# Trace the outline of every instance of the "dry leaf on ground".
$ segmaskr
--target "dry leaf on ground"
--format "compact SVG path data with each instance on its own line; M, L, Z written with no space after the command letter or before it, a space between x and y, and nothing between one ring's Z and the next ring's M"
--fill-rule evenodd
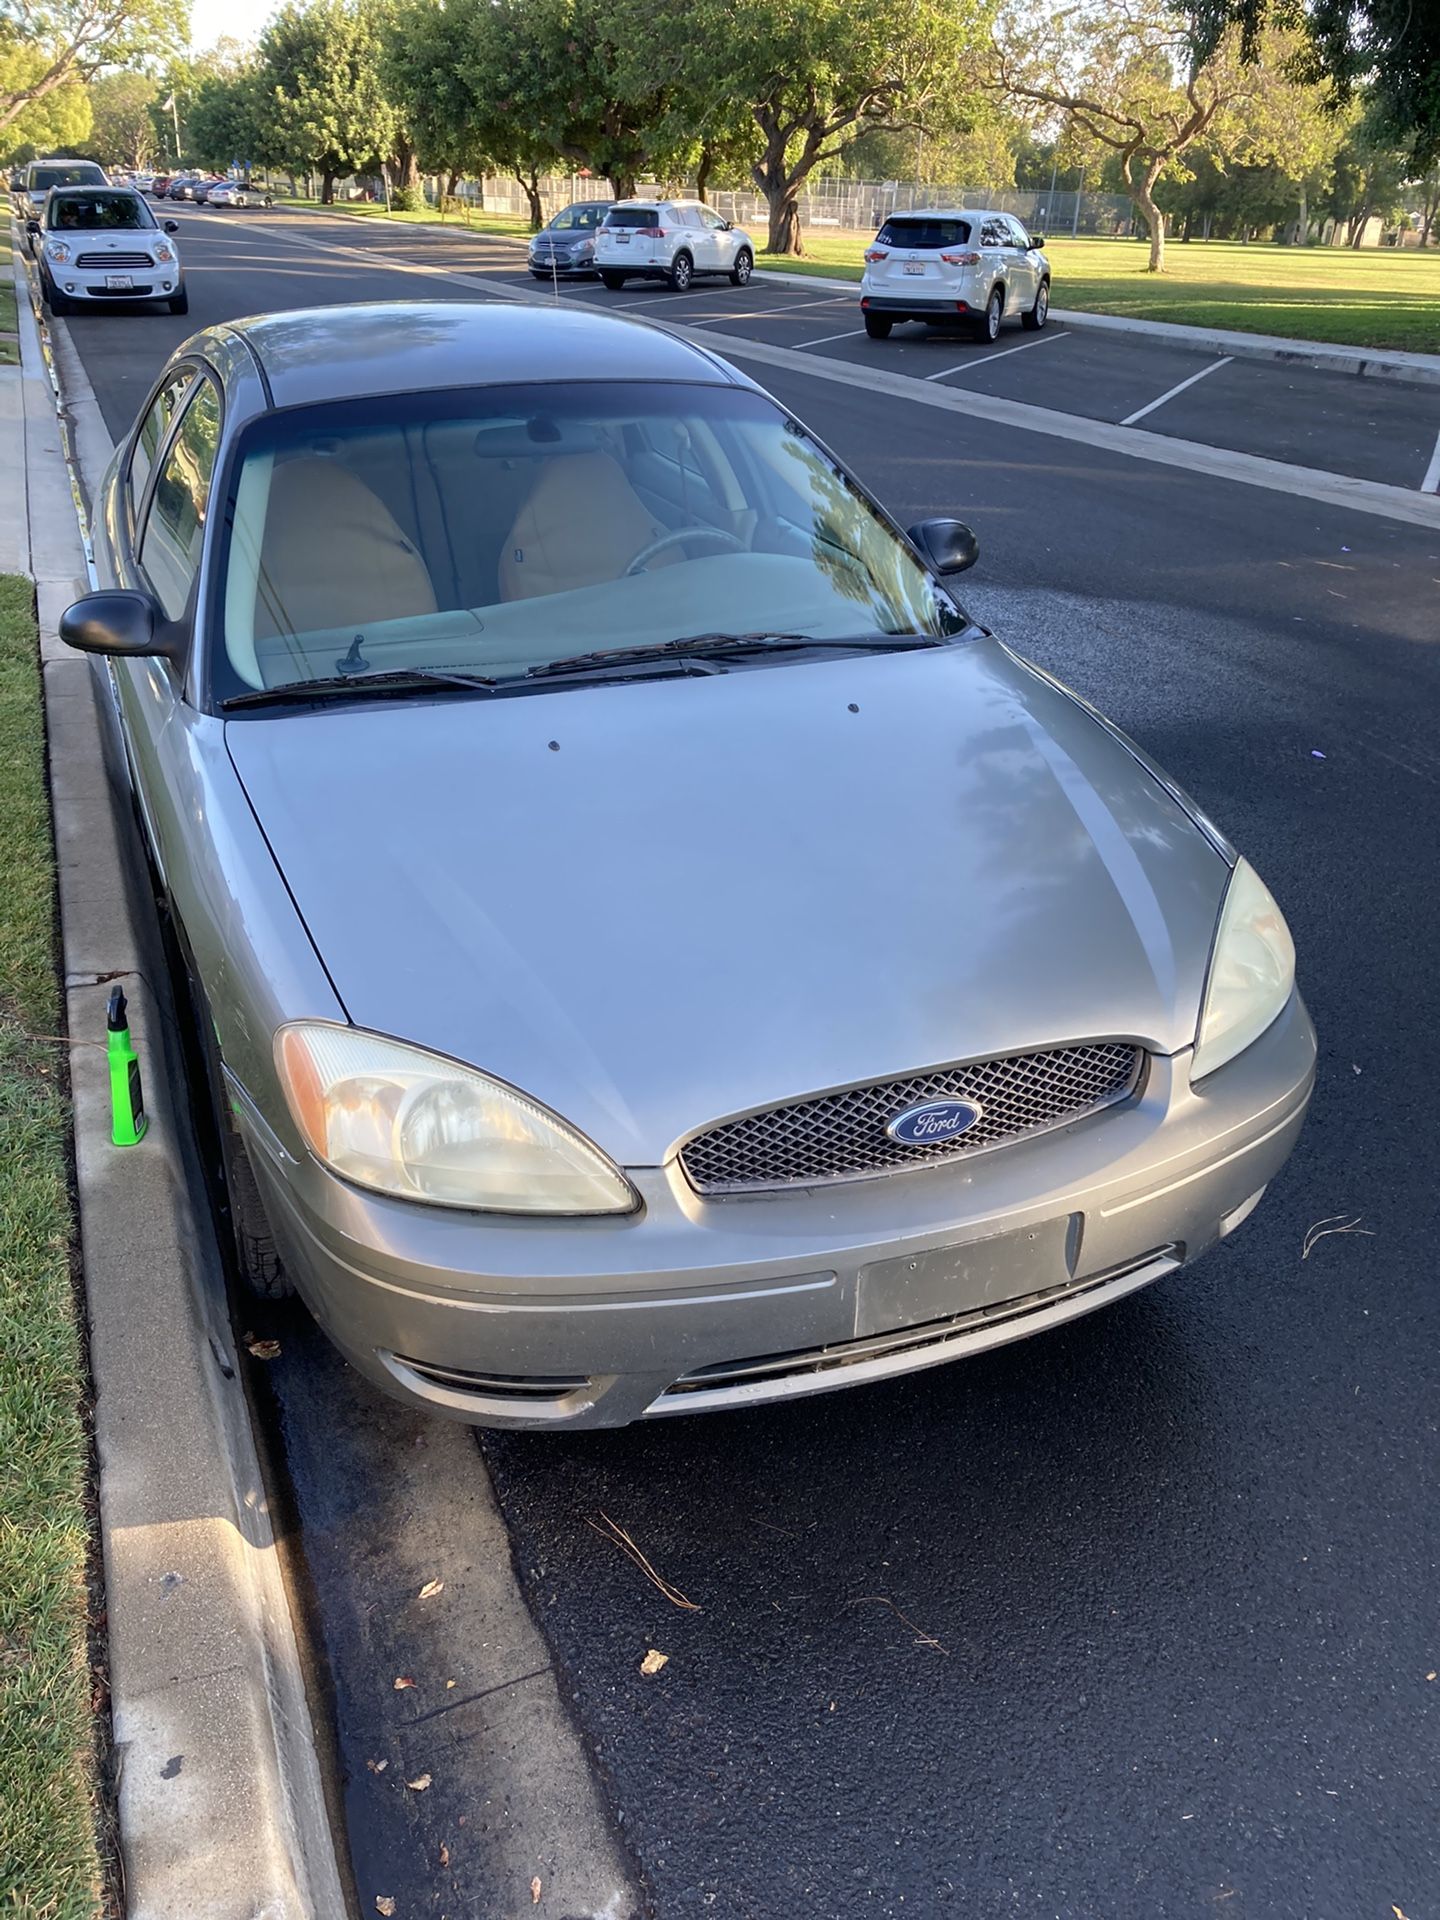
M423 1600L437 1596L444 1590L444 1582L439 1579L431 1579L419 1591L418 1598Z
M388 1765L388 1761L383 1759L377 1760L372 1758L367 1760L366 1764L368 1769L377 1775L384 1772Z
M395 1898L388 1896L376 1896L375 1905L377 1912L383 1916L389 1916L394 1915L396 1908Z
M409 1780L405 1783L408 1788L414 1791L425 1791L431 1785L432 1777L429 1772L424 1772Z
M620 1549L674 1606L683 1610L698 1611L702 1609L658 1573L627 1531L602 1511L598 1521L586 1516L586 1523Z
M281 1352L281 1343L275 1339L259 1339L248 1342L248 1350L253 1357L263 1360L268 1360L279 1356Z
M538 1905L541 1899L542 1885L539 1875L533 1877L530 1886L530 1890L532 1905Z
M442 1843L439 1848L439 1864L443 1867L448 1867L450 1863L450 1855L448 1846Z
M645 1655L640 1664L641 1675L652 1676L660 1672L668 1662L669 1656L652 1648Z
M412 1678L403 1675L395 1678L392 1688L397 1691L412 1688L417 1684Z

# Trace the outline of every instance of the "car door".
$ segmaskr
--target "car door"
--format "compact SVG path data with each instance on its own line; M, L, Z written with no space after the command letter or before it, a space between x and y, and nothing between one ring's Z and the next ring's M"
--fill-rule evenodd
M725 220L712 209L702 205L696 209L697 216L705 232L708 251L707 270L728 273L733 267L738 243L736 235Z
M167 432L156 436L153 463L141 483L126 568L130 576L124 583L152 593L168 621L192 623L222 417L219 389L207 370L186 368L176 375L177 396L162 388L145 419L132 450L129 482L133 487L139 466L149 457L147 442L155 415L160 428L167 405L175 409ZM170 887L176 859L185 860L187 830L193 815L184 739L197 716L184 694L186 662L154 657L115 661L117 694L132 776L151 847L164 885Z
M1037 263L1028 232L1014 216L1005 216L1006 224L1011 236L1010 269L1014 291L1013 305L1019 310L1027 311L1034 305L1039 279Z
M979 247L982 255L981 278L981 300L988 299L990 289L996 282L1005 280L1013 251L1007 224L1000 216L989 215L981 222ZM1011 294L1006 290L1006 311L1010 310Z

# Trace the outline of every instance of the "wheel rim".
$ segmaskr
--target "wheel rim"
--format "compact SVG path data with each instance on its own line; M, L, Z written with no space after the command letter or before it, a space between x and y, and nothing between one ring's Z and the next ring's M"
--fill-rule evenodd
M987 309L987 331L989 339L993 341L998 337L998 333L1000 321L1000 301L998 296L993 296Z
M1042 285L1037 299L1037 317L1043 323L1048 313L1048 288Z
M689 285L691 274L690 262L682 256L674 265L674 277L678 288L682 289Z
M742 283L747 282L751 272L751 260L748 254L742 253L737 261L736 270L738 276Z

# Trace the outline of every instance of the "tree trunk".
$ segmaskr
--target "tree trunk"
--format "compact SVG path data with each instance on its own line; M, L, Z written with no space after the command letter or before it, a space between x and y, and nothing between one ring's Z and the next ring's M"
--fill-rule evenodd
M1207 211L1204 217L1202 238L1207 241L1211 238L1212 217L1213 217L1211 212Z
M1152 192L1162 166L1157 162L1148 167L1134 195L1135 199L1145 217L1149 231L1149 255L1147 271L1157 273L1164 272L1165 246L1165 216L1154 200Z
M320 197L321 204L328 206L334 204L334 189L336 177L335 173L327 169L322 172L322 189Z
M696 171L696 198L703 203L708 203L708 182L714 166L714 153L710 146L702 145Z
M616 200L628 200L635 197L636 189L636 181L634 173L620 171L615 173L609 173L605 176L611 185L613 195Z
M1302 186L1299 191L1296 243L1302 247L1309 245L1309 219L1308 196L1306 188Z
M446 177L447 181L445 192L446 198L451 199L455 198L457 191L459 179L459 172L454 169L450 169Z
M395 151L392 162L393 183L395 187L420 187L421 181L418 156L414 148L402 138L396 140Z
M544 225L544 213L538 185L538 169L530 168L528 174L514 167L513 176L521 186L528 203L530 227L531 232L538 232Z

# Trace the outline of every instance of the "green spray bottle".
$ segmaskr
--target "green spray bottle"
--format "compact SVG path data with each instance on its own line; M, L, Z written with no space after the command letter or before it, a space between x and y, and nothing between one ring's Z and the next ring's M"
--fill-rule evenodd
M149 1124L144 1110L138 1057L129 1032L126 1000L121 986L115 985L109 998L107 1013L107 1052L110 1080L112 1112L112 1142L118 1146L132 1146L139 1143Z

